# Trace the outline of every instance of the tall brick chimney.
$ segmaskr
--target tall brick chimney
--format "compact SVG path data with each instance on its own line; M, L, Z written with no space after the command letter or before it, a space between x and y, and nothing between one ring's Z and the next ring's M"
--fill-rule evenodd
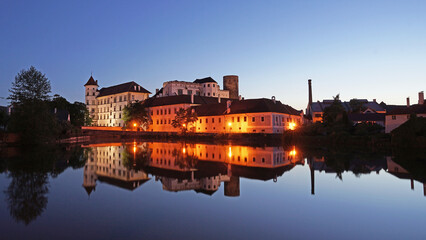
M410 98L408 96L406 100L407 104L407 107L410 107Z
M419 97L418 104L422 105L423 103L424 105L424 92L422 91L420 92L419 93Z
M312 103L312 82L311 84L312 80L310 78L308 81L309 100L309 107Z

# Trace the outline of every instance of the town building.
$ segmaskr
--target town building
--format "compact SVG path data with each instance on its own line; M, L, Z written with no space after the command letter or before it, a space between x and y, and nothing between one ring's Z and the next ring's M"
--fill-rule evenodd
M164 82L163 86L160 90L156 90L156 94L155 97L163 97L181 95L191 95L211 97L220 98L228 98L237 99L239 98L238 85L238 76L234 75L228 75L223 77L224 90L221 90L219 85L213 78L209 77L198 79L192 82L180 81L176 81L178 80Z
M373 101L369 101L366 99L352 99L349 101L339 101L343 108L348 114L348 118L355 123L375 123L384 126L385 120L386 109L375 100L377 99L373 99ZM312 97L312 82L310 78L308 81L309 100L308 105L306 111L306 118L313 123L318 122L322 122L323 118L324 110L329 107L333 104L334 100L326 100L313 102ZM355 110L354 107L360 108Z
M150 92L135 82L133 81L109 87L98 89L98 81L91 76L85 85L85 102L93 121L92 126L115 127L123 127L124 123L122 119L123 115L123 110L126 105L138 101L143 101L149 97Z
M402 124L409 120L411 115L415 115L418 117L426 117L426 105L424 101L424 92L422 91L420 92L419 93L419 97L418 104L410 105L410 102L408 97L407 100L407 105L405 106L395 106L386 114L385 127L385 133L389 133L393 130L397 128Z
M171 124L176 115L177 111L181 108L186 109L190 108L197 114L198 119L195 123L188 127L189 131L200 133L281 133L286 130L294 128L302 124L302 111L299 111L274 99L256 99L238 100L224 99L191 95L179 95L166 97L150 98L144 102L151 120L150 130L158 132L177 132L181 130L173 127Z

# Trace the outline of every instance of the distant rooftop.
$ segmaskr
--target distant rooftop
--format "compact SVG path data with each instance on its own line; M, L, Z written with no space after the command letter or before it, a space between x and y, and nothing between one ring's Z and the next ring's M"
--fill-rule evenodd
M126 92L131 92L146 93L150 94L150 92L138 84L133 81L129 82L113 86L100 89L99 91L99 95L96 97L99 97L116 94Z

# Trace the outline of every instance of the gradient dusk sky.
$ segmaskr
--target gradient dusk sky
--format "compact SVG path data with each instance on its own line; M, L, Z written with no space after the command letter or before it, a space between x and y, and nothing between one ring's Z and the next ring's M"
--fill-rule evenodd
M358 98L376 99L391 104L405 104L406 97L410 97L412 103L417 103L419 91L426 91L426 1L346 1L342 0L330 1L188 1L184 0L166 1L36 1L0 0L0 97L7 97L15 75L22 69L26 69L33 65L48 77L52 85L52 94L58 93L71 101L84 101L84 85L93 71L93 77L99 81L100 88L134 80L153 93L156 88L161 88L164 81L173 80L193 81L197 78L211 76L222 86L222 75L237 74L240 80L240 94L246 98L274 97L298 109L305 109L308 101L307 79L313 79L313 101L331 98L339 93L343 100ZM7 101L0 98L0 105L6 105Z

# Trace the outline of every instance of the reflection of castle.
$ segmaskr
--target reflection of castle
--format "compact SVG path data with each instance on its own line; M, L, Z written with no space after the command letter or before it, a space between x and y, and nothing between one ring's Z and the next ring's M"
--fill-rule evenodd
M100 144L90 145L91 149L84 171L84 186L89 195L95 188L97 180L105 182L121 187L133 190L149 179L147 173L156 176L156 179L161 181L164 190L177 192L187 190L192 190L210 195L217 191L223 181L225 185L225 196L239 196L240 192L239 185L239 177L264 180L276 179L299 163L304 163L297 156L296 149L285 150L281 147L266 147L260 148L244 146L197 144L169 143L165 142L153 142L131 147L127 150L125 145L119 144ZM130 170L126 167L135 164L139 160L136 153L144 148L149 155L142 167L143 171ZM130 161L134 161L130 165L122 162Z
M95 189L97 180L113 185L130 190L134 190L146 181L150 179L146 173L142 171L129 170L123 163L125 159L123 155L126 146L119 144L98 144L96 145L92 145L91 151L89 151L89 156L84 168L84 179L83 186L89 195Z
M424 179L417 179L413 177L413 175L401 166L392 160L392 157L388 157L390 156L386 157L387 162L388 170L387 172L401 179L410 179L411 187L412 190L414 190L414 180L416 180L423 184L423 193L425 197L426 195L426 184Z
M296 150L284 151L283 147L271 147L259 148L244 146L197 144L167 143L157 142L148 144L149 148L152 153L149 165L146 171L157 176L162 182L164 190L173 191L193 190L210 195L217 191L223 181L225 184L225 196L239 196L239 177L243 177L266 180L275 179L302 161L296 158Z

